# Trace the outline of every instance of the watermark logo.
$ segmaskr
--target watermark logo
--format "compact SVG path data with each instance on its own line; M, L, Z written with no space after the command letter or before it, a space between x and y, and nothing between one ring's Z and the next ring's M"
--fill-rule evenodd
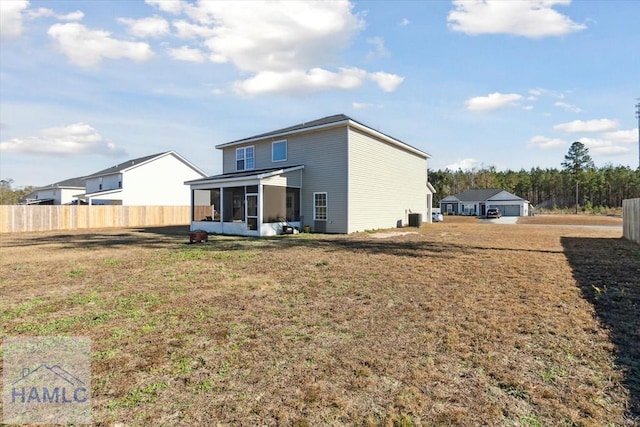
M10 424L90 424L91 397L90 388L90 339L83 337L8 337L3 340L3 422Z

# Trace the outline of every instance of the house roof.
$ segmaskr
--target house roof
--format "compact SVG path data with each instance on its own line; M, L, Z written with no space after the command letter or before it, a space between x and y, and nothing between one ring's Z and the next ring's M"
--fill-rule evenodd
M463 202L486 201L525 201L524 199L504 190L495 188L493 189L471 189L461 193L443 198L440 202Z
M342 125L350 125L363 131L420 155L429 158L430 155L402 141L383 133L373 129L343 114L337 114L308 122L304 122L299 124L260 134L222 144L216 145L216 149L220 149L251 142L267 138L283 137L299 133Z
M493 189L471 189L459 194L455 195L456 198L461 201L482 201L487 200L504 190L495 188Z
M121 172L133 166L141 164L153 159L169 153L169 151L164 152L132 159L108 168L102 170L94 173L87 176L89 178L101 176L108 175L116 173Z
M76 178L71 178L51 184L36 188L34 191L49 189L54 188L66 187L71 188L84 188L85 184L85 177L74 177Z
M286 167L262 169L234 172L216 175L201 179L186 181L185 184L194 184L215 182L242 179L261 179L280 174L297 170L303 169L305 165L295 165Z
M78 199L97 198L98 198L105 195L110 195L122 192L124 190L121 188L117 188L115 189L111 189L98 191L91 193L87 193L79 194L72 196Z
M173 155L199 173L204 177L206 173L183 157L174 151L168 151L132 159L103 170L94 173L84 178L86 179L109 175L122 172L161 157L171 154Z

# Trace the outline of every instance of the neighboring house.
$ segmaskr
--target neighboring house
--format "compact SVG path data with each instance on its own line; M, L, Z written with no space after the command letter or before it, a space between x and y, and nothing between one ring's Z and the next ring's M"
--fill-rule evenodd
M84 184L85 177L76 177L45 186L37 188L27 195L21 198L20 204L35 205L60 205L71 204L75 202L74 196L83 193L85 189Z
M440 200L440 209L443 214L465 215L471 215L484 216L488 208L499 208L503 216L529 216L529 203L528 201L501 189L471 189L459 194L448 196Z
M370 128L341 114L218 145L223 152L223 174L186 182L192 189L192 230L202 230L213 233L261 236L280 234L285 226L308 228L313 232L345 233L406 225L410 214L420 214L423 221L430 222L433 187L427 183L427 160L429 155L401 141Z
M76 196L78 200L85 201L89 204L114 205L159 205L188 206L191 202L191 195L189 189L183 185L183 181L198 179L206 177L206 173L175 152L169 151L127 161L85 177L85 184L84 193Z

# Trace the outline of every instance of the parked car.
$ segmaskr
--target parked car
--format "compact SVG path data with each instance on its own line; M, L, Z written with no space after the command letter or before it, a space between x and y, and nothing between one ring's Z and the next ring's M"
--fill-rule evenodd
M443 222L444 218L441 212L432 212L432 222Z
M487 210L486 214L486 218L500 218L502 215L500 210L496 208L491 208Z

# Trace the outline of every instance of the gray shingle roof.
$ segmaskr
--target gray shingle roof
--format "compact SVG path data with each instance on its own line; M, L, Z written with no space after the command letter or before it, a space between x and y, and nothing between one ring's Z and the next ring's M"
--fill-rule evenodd
M210 181L216 180L222 180L234 178L238 178L251 177L259 175L269 174L269 173L283 170L286 172L292 169L303 168L305 165L293 165L289 166L286 166L274 168L256 169L243 171L233 172L222 174L210 176L205 178L201 178L196 180L188 181L185 183L194 183Z
M132 166L145 162L154 158L165 154L170 151L163 152L138 158L127 161L116 165L106 169L99 171L87 176L86 178L94 177L103 175L107 175L119 172Z
M84 187L85 185L85 177L74 177L76 178L72 178L61 181L48 185L41 187L40 188L40 189L44 188L57 187Z
M431 156L400 140L382 132L375 130L364 124L355 120L350 117L343 114L338 114L307 122L306 122L272 131L233 141L217 145L216 148L221 148L243 143L243 142L266 138L278 135L282 135L314 128L320 126L349 121L376 132L381 135L404 146L417 151L429 157Z
M462 193L455 195L460 201L482 201L487 200L499 193L503 191L502 189L471 189Z
M228 173L211 176L203 179L209 180L210 179L221 179L230 178L243 177L257 175L272 172L278 171L278 170L294 168L301 166L302 165L289 165L289 166L273 168L258 169L242 171Z
M301 130L318 126L350 120L355 121L344 114L337 114L308 122L304 122L299 124L260 134L238 140L232 141L225 144L235 144L247 140L251 140L259 138L263 138L284 133Z
M504 201L512 200L523 201L524 199L506 191L501 189L497 189L471 189L461 193L452 196L448 196L441 200L441 202L459 201L461 202L486 201L490 200L497 201L499 200Z

